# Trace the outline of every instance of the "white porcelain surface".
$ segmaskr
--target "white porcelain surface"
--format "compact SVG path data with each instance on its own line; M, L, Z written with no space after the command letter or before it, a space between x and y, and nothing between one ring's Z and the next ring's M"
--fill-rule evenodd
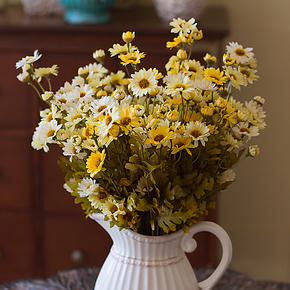
M95 285L95 290L163 290L198 290L200 288L206 290L212 289L222 276L226 270L231 260L232 252L232 247L230 239L225 231L217 224L210 222L200 222L190 228L191 235L185 234L182 230L169 235L154 237L141 235L129 230L125 230L119 231L119 228L115 226L110 228L108 221L104 221L102 214L94 214L90 217L97 221L110 235L113 241L113 245L109 254L100 272ZM217 236L222 245L223 253L220 264L211 276L205 280L198 283L193 270L184 252L189 252L195 250L196 246L196 242L191 237L195 234L202 231L207 231L212 233Z

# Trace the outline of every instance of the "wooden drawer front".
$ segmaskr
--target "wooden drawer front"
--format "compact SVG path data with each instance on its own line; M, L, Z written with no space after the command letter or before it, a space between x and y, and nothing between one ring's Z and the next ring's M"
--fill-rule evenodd
M1 103L0 126L1 128L5 127L10 128L26 128L31 125L31 116L35 109L32 105L37 97L35 93L33 96L33 89L29 86L18 81L16 76L23 71L20 69L16 70L15 63L23 57L25 57L25 51L23 54L17 53L13 53L9 52L5 53L1 52L0 57L1 66L6 69L0 70L0 97Z
M31 184L30 169L30 156L33 149L30 147L31 137L21 133L9 134L11 133L1 132L1 144L0 157L1 161L0 168L0 208L28 208L31 202L30 199Z
M82 215L74 216L71 217L58 215L60 216L51 216L45 219L44 244L44 256L45 274L48 278L50 276L59 270L70 268L86 266L101 266L108 255L112 242L108 234L94 221ZM77 257L83 255L83 261L73 261L72 257L73 252Z
M0 261L0 283L23 278L29 278L34 276L33 269L33 248L34 250L32 234L32 220L29 213L18 213L0 211L0 250L1 254Z

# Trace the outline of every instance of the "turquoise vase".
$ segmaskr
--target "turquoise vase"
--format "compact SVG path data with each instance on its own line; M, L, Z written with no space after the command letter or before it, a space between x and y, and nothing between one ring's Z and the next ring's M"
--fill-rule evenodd
M71 24L100 24L109 22L111 20L111 16L108 10L116 0L60 0L60 1L66 9L64 17L67 22Z

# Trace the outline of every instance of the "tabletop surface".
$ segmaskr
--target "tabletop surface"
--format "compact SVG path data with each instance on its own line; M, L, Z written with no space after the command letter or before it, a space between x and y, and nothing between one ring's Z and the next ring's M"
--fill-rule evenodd
M58 272L48 279L40 279L36 278L30 279L25 279L13 281L0 285L0 290L81 290L93 290L96 278L99 272L100 268L96 267L88 267L84 268L79 268L63 270ZM290 284L268 281L256 281L244 274L229 270L228 270L219 282L212 290L286 290L290 290ZM198 282L208 277L213 271L213 269L208 268L204 269L194 269Z

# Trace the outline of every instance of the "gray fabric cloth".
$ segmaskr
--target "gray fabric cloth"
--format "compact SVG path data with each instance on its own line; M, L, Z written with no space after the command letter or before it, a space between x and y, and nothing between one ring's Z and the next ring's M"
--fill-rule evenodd
M99 268L95 267L89 267L85 268L80 268L63 270L58 272L48 279L41 279L37 278L33 279L25 279L13 281L0 285L0 290L93 290L94 288L95 281L99 272ZM290 284L267 281L256 281L244 274L229 270L228 270L219 282L214 288L214 290L290 290ZM195 269L195 273L198 281L204 280L206 278L213 272L213 269L208 268L204 269Z

